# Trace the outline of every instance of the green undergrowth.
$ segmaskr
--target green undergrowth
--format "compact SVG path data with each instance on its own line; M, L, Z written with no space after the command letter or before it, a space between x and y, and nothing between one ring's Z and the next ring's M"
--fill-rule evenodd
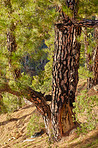
M11 113L17 110L22 107L25 103L23 99L22 98L18 98L17 96L10 94L6 93L2 95L2 97L1 108L0 113Z
M34 113L29 121L29 122L27 126L27 135L31 136L35 134L34 133L38 132L42 129L44 128L44 124L42 118L41 120L41 116L39 116L35 113Z
M89 143L81 147L82 148L97 148L98 146L98 139L97 139L93 141L92 141Z
M96 110L98 105L98 100L97 96L91 96L89 97L86 90L85 90L81 92L81 95L77 96L76 102L73 103L74 107L73 111L75 114L75 118L77 119L75 119L79 124L80 122L80 127L77 128L77 130L79 134L82 133L87 133L87 131L90 131L96 128L96 126L98 123L98 118Z

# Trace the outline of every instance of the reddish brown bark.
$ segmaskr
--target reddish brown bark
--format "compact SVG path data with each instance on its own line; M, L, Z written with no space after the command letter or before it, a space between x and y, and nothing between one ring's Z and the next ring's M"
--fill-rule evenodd
M50 138L51 136L51 112L50 107L46 102L46 100L43 94L37 92L33 90L29 87L28 89L29 95L28 93L29 99L29 101L33 102L35 105L37 109L43 117L46 129L47 133L49 136Z
M75 93L78 81L78 71L79 65L80 45L81 44L76 41L76 36L81 34L81 28L77 26L78 27L74 26L74 25L68 17L67 16L65 22L60 24L60 23L55 26L55 49L54 53L53 70L53 81L52 100L52 104L51 113L52 111L51 117L52 115L53 132L56 139L58 139L62 137L64 135L68 133L68 131L69 131L76 126L76 123L73 122L72 115L73 115L72 110L73 105L72 104L75 100Z
M91 27L96 26L98 25L98 21L86 20L81 21L79 22L74 19L75 17L76 19L76 13L72 13L74 14L73 19L69 19L69 17L64 14L61 9L58 9L58 10L60 14L60 18L57 23L56 21L55 28L55 47L53 65L53 80L52 93L51 114L53 130L54 138L58 141L64 135L68 134L70 130L77 126L77 123L73 122L72 116L73 114L72 110L73 106L74 105L72 105L75 100L75 94L78 81L78 72L79 64L80 48L81 44L77 42L76 38L77 38L78 34L80 37L81 33L81 27L84 26ZM74 0L73 2L69 3L68 7L72 9L70 10L76 11L75 8L76 5Z

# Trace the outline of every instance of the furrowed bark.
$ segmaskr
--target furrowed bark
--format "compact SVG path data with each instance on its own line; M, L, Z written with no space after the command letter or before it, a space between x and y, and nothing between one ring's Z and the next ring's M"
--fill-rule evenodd
M52 94L51 113L52 122L54 138L57 141L61 139L63 137L61 136L67 135L76 125L77 127L77 123L73 122L72 116L73 114L72 110L73 106L72 104L75 100L75 94L78 81L78 70L79 66L80 48L81 44L77 42L76 38L77 38L78 34L80 37L81 33L81 27L95 27L98 25L98 21L86 20L81 21L79 22L75 19L77 10L76 8L78 0L77 2L73 1L66 1L68 5L68 6L73 12L73 18L71 19L63 13L61 9L58 9L60 14L60 18L57 23L56 21L55 28L55 47L53 65L53 75Z
M90 27L90 28L94 27L94 28L98 27L98 20L92 20L84 19L80 21L73 19L71 19L71 20L75 26L86 27Z
M84 19L84 20L79 22L78 25L82 27L91 27L89 28L94 27L98 27L98 20L90 20Z
M76 36L81 34L81 27L75 27L74 25L68 17L67 16L66 23L66 27L65 25L65 21L64 24L57 24L55 27L55 49L54 53L53 70L53 79L52 102L51 109L52 115L51 113L53 127L53 131L55 139L57 140L61 139L61 137L69 133L69 131L75 127L76 125L76 123L74 123L72 117L73 113L72 110L73 106L72 104L75 100L75 93L78 81L78 71L79 65L80 45L81 44L76 41Z
M33 90L29 87L28 90L29 94L28 95L30 94L29 100L30 99L29 101L33 102L35 105L37 109L41 114L43 117L46 129L47 133L49 136L50 138L51 136L51 112L50 107L46 102L44 95Z

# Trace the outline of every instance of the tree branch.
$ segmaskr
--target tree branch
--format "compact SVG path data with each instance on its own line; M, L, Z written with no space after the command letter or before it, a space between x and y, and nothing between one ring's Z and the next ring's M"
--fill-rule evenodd
M33 102L40 113L44 116L48 116L49 119L51 119L51 114L50 107L47 103L46 101L46 97L44 97L44 95L40 92L34 91L32 88L28 87L24 90L23 90L20 92L12 90L6 82L4 85L3 83L3 85L0 89L0 93L6 92L10 93L19 97L20 96L26 96L26 99L30 101L31 102Z
M93 20L83 19L83 20L78 22L75 20L73 20L74 25L78 26L76 25L78 25L82 27L98 27L98 20Z
M51 119L51 113L50 106L48 105L44 96L41 92L34 91L32 88L28 87L28 96L31 96L29 97L29 101L30 101L34 103L36 107L43 116L48 116L49 119Z
M21 93L17 91L12 90L6 82L4 85L3 83L3 85L0 89L0 93L7 92L17 96L21 96Z
M74 19L69 18L71 19L67 18L67 21L63 22L65 21L62 21L55 23L55 27L56 25L59 29L59 30L63 31L68 27L73 24L73 25L77 27L77 26L80 27L78 26L83 27L91 27L89 28L94 27L94 28L98 27L98 20L91 20L85 19L81 21L78 21ZM66 21L66 18L65 19Z

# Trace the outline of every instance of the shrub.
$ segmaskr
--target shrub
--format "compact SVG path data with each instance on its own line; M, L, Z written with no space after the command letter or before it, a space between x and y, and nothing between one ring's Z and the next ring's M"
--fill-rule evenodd
M79 133L83 132L84 133L88 131L88 130L92 130L96 127L98 119L97 113L96 108L97 110L98 100L96 96L90 96L90 98L87 94L87 91L82 91L81 95L77 97L77 99L75 103L73 103L74 107L73 111L75 114L75 120L80 123L81 128L78 127L77 129Z
M40 128L44 128L44 124L41 120L41 117L36 115L37 114L33 114L33 115L30 120L27 127L27 135L33 136L32 135L36 132L38 132L42 129Z
M24 104L24 102L23 99L20 98L21 100L19 100L19 98L11 94L8 93L4 93L2 96L4 97L2 98L2 103L3 105L1 106L1 110L0 113L10 113L10 112L13 112L21 107L20 106L22 107L23 104ZM20 102L21 101L21 102Z

